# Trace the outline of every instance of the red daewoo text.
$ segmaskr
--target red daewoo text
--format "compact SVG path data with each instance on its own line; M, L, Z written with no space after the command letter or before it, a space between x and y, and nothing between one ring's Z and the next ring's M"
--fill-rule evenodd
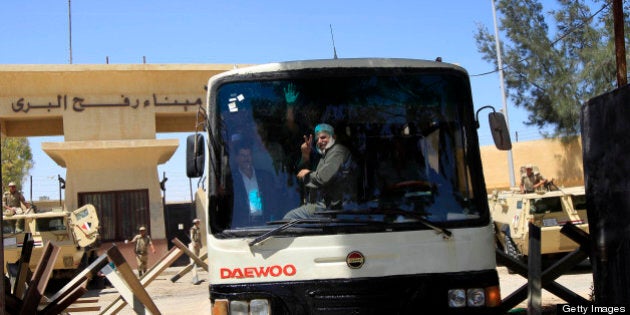
M296 273L296 268L293 264L288 264L284 266L276 265L264 267L250 267L230 269L231 268L221 268L220 273L221 279L236 278L252 278L269 277L290 276L294 276Z

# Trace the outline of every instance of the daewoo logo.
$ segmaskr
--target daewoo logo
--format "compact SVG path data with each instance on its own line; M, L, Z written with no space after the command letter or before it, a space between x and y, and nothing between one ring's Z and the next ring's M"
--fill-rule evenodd
M220 275L221 279L236 278L254 278L269 277L290 276L294 276L297 270L295 266L291 264L288 264L284 266L276 265L264 267L250 267L230 269L231 268L220 268Z

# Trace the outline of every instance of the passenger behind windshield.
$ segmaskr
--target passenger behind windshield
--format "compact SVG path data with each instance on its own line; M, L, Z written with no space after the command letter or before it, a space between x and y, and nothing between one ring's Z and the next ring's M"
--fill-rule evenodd
M330 124L322 123L315 127L314 132L316 140L316 150L319 155L319 160L312 171L314 163L312 153L313 134L304 137L304 142L300 148L302 155L298 168L297 178L305 186L305 198L303 205L290 211L284 216L284 220L304 219L313 217L316 211L327 210L342 210L344 200L344 193L352 193L356 184L351 180L353 169L353 163L349 149L336 141L334 129Z
M248 141L239 139L233 143L237 169L233 174L234 196L234 209L232 221L232 227L242 227L256 225L263 225L268 221L274 219L274 214L278 207L277 203L282 201L277 191L279 190L278 184L274 176L270 173L262 169L254 168L253 160L252 147Z

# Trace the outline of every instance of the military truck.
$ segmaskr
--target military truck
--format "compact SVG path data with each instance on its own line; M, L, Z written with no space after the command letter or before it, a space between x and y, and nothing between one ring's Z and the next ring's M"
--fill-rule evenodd
M577 243L559 232L562 226L569 222L587 232L589 228L586 210L586 200L584 186L565 188L559 188L554 186L556 190L546 191L538 191L534 193L522 193L515 191L493 192L489 197L489 208L494 221L497 246L507 254L519 260L524 260L529 253L529 221L541 228L541 253L544 258L555 259L580 247Z
M69 279L86 266L92 257L96 257L95 251L99 244L99 220L94 205L87 204L74 211L68 211L54 210L46 212L37 212L33 210L26 210L19 214L14 214L10 212L3 212L3 224L2 229L4 245L5 274L9 271L7 265L10 267L20 259L25 233L31 233L34 244L29 264L30 270L34 271L41 257L46 242L50 242L61 249L54 264L52 279Z

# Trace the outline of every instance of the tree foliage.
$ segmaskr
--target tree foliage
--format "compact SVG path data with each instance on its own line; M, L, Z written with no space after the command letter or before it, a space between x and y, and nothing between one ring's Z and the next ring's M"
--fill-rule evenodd
M9 182L14 181L19 191L22 187L22 182L25 177L32 168L34 164L31 150L27 138L17 137L9 137L1 139L2 187L6 188Z
M534 0L496 0L497 13L500 17L498 22L501 39L501 46L503 69L507 93L516 106L525 108L529 114L525 124L536 126L540 129L547 126L552 126L554 131L550 136L573 136L580 134L580 108L591 98L616 88L616 68L612 8L608 1L557 0L553 10L545 11L540 1ZM479 25L475 37L479 52L483 54L483 59L497 66L497 58L494 32L490 33L485 26ZM627 13L624 20L627 29L628 22ZM629 43L627 31L625 42ZM624 12L628 12L628 8L624 8Z

